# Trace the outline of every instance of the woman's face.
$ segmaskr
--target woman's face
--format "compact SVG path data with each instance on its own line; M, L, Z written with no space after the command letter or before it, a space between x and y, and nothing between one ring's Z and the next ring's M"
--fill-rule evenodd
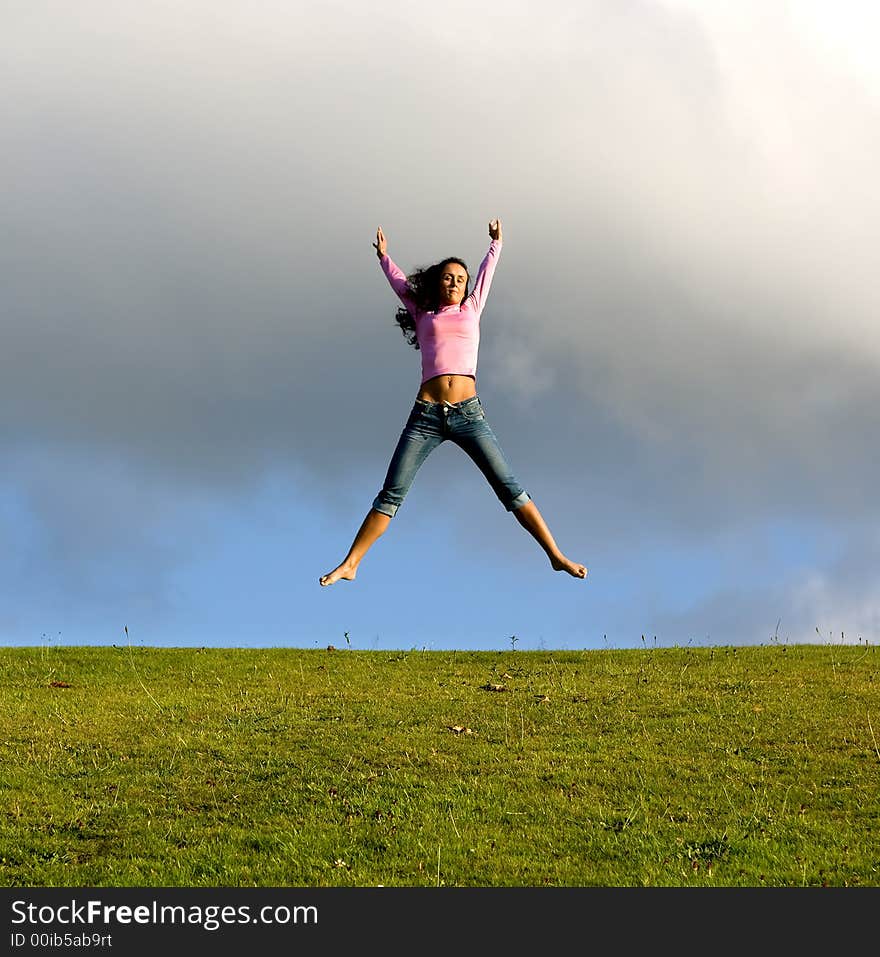
M440 306L459 305L463 299L467 288L468 276L466 269L457 263L447 263L442 267L440 277Z

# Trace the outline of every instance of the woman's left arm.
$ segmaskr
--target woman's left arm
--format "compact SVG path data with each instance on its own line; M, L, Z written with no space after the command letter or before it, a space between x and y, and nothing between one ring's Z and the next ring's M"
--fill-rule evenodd
M471 296L474 300L477 312L481 312L490 288L502 246L502 233L500 220L496 219L489 223L490 246L478 270Z

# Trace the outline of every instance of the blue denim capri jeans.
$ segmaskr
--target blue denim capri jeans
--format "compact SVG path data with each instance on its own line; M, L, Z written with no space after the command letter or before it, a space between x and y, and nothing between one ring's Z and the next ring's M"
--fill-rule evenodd
M407 494L418 470L431 452L446 440L452 441L466 452L485 476L498 498L508 511L513 511L530 501L530 497L515 477L486 418L479 398L474 396L457 403L437 403L416 399L391 460L383 486L371 508L392 518Z

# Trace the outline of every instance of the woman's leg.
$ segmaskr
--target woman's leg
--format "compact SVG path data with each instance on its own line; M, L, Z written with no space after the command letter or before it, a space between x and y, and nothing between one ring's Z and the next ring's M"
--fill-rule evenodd
M566 572L574 577L584 579L588 573L585 566L566 557L557 544L538 508L516 479L478 402L468 401L459 414L462 418L452 420L455 424L453 439L471 458L486 477L502 504L513 513L520 525L530 533L547 555L553 569Z
M442 431L438 426L438 413L434 407L416 403L396 446L381 490L363 521L345 558L334 570L322 576L318 582L323 586L330 585L341 579L350 581L355 579L358 567L365 554L384 532L406 496L418 470L432 450L443 441Z
M512 512L520 525L528 531L546 553L554 570L565 571L575 577L583 579L587 574L587 569L581 564L570 560L561 552L534 501L530 500Z
M344 560L336 569L320 578L319 582L323 587L334 583L340 579L354 580L359 563L369 549L387 528L392 516L371 509L365 518Z

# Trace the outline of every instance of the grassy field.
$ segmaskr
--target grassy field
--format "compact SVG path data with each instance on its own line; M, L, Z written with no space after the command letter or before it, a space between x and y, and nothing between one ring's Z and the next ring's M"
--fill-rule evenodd
M288 887L351 886L880 886L880 659L874 646L829 645L497 652L51 647L0 648L0 879L4 886Z

